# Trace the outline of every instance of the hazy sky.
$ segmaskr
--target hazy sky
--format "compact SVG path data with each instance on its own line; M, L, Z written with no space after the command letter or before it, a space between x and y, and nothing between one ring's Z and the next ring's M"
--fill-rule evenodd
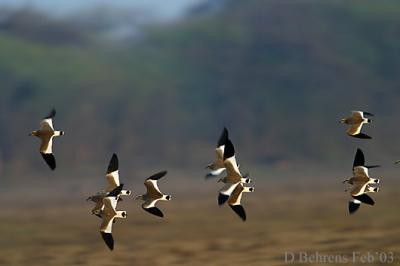
M62 15L69 14L77 10L87 9L97 5L113 6L119 8L129 8L141 10L150 10L152 14L166 19L171 18L175 18L187 8L197 3L204 1L205 0L0 0L0 6L4 5L16 7L26 6L26 5L35 7L35 8L49 12L54 15Z

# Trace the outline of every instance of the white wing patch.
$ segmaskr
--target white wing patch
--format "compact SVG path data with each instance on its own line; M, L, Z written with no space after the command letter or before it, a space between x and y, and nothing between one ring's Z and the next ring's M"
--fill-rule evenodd
M144 202L142 206L144 207L142 208L148 209L154 207L155 207L156 203L160 200L158 199L154 200L148 200Z
M221 194L225 195L230 196L235 189L240 183L239 181L238 183L232 184L225 184L225 185L220 191Z
M362 166L358 166L353 169L354 176L355 175L357 177L370 178L369 175L369 173L368 168Z
M360 124L351 125L347 131L348 134L353 136L359 134L361 131L363 124L364 123L360 123Z
M223 145L217 148L216 149L217 158L220 160L223 160L224 151L225 145Z
M224 172L226 169L227 168L219 168L219 169L209 172L209 175L213 176L217 176Z
M42 138L41 141L42 141L41 146L40 152L44 153L45 154L52 154L53 138L53 137L48 138L50 139Z
M225 160L224 164L225 164L231 167L226 167L227 169L228 175L233 175L237 174L241 176L241 174L239 168L237 164L236 157L234 156ZM232 171L234 171L234 173L229 173Z
M148 183L150 187L151 187L159 193L162 194L158 187L157 180L152 180L150 179L146 181L150 183Z
M108 183L107 192L109 192L111 191L120 185L119 176L119 171L117 170L111 173L106 175L106 178Z
M359 111L352 111L352 117L356 119L364 119L364 117L363 112Z
M112 233L112 227L114 219L114 217L109 217L103 216L103 221L100 228L100 231L107 233Z
M41 121L40 126L40 130L47 131L54 131L54 129L52 119L45 119Z
M351 195L353 196L357 196L361 195L365 193L365 190L368 184L369 183L358 183L354 185L351 191Z

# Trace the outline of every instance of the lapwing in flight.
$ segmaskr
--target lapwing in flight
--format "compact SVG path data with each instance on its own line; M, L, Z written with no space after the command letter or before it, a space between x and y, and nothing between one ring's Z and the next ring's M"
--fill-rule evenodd
M380 179L372 178L369 175L369 169L379 167L378 165L365 166L365 157L361 149L357 149L357 150L353 164L353 176L349 179L344 180L343 183L348 183L352 188L344 190L346 191L350 191L350 195L352 198L349 202L348 207L349 213L352 214L356 212L359 208L361 203L369 205L374 205L373 199L365 193L371 193L378 192L379 188L375 186L380 183Z
M350 126L347 131L348 135L356 138L365 139L371 139L371 137L363 133L361 133L361 130L364 124L366 124L371 123L371 119L367 118L373 116L373 114L367 112L357 111L353 111L350 113L352 113L351 117L345 118L340 120L340 123L342 123L346 124Z
M241 174L236 161L235 155L235 151L233 143L228 139L226 142L224 156L224 165L226 169L226 176L218 180L218 182L222 182L226 185L220 190L218 198L218 204L221 205L225 203L229 198L231 194L238 185L242 183L250 183L251 179Z
M118 200L124 185L122 183L121 185L117 187L113 190L110 192L103 191L99 191L96 195L92 196L90 196L87 200L87 201L91 200L91 201L95 202L95 206L92 210L92 213L100 218L102 218L100 214L101 210L105 209L104 208L104 198L109 197L114 197Z
M40 138L41 141L40 152L43 158L49 166L51 170L55 170L56 166L56 160L53 154L53 143L54 137L56 137L64 135L64 131L58 131L54 130L53 123L53 119L56 114L56 110L53 108L49 115L47 116L41 121L39 130L33 131L28 135L33 136Z
M100 232L103 239L106 244L110 250L114 250L114 239L112 233L112 227L115 219L118 218L126 219L127 215L126 211L117 211L116 208L118 201L118 196L111 196L103 198L103 203L104 207L100 210L97 210L95 214L100 216L102 218L102 222L100 228Z
M235 213L244 221L246 221L246 214L245 210L241 204L241 201L243 193L248 192L254 192L254 188L252 187L244 187L242 183L239 183L235 188L229 198L228 203L228 204Z
M164 215L161 210L156 207L156 203L159 201L170 201L172 198L172 196L163 194L158 187L157 181L163 177L167 174L167 171L163 171L153 175L145 180L144 184L147 190L146 194L138 196L137 195L136 199L145 201L142 205L142 208L146 211L156 216L160 217L164 217Z
M117 155L114 153L112 157L108 166L106 176L107 182L107 186L105 190L101 190L95 195L91 196L86 200L90 200L96 203L95 208L94 206L93 212L102 208L103 206L103 198L108 196L111 191L113 191L119 187L120 187L119 172L119 161ZM119 196L126 195L130 195L132 194L130 190L120 190L119 194L117 196L118 201L122 200Z
M217 148L215 150L217 159L214 163L210 164L205 168L210 170L210 171L206 176L206 178L216 177L225 171L224 161L223 156L224 158L224 150L226 142L228 139L228 131L225 127L219 139L217 144Z

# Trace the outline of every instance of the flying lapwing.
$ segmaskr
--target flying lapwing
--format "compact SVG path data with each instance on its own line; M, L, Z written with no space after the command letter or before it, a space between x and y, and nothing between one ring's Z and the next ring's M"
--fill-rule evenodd
M102 218L100 214L101 210L104 209L104 198L109 197L113 197L119 199L119 195L120 195L124 185L122 183L121 185L117 187L113 190L111 192L101 191L96 194L96 195L88 197L87 201L90 200L96 203L95 207L92 209L92 213L100 218Z
M90 200L96 203L95 207L94 207L93 211L101 209L103 206L103 198L108 196L109 193L114 190L118 188L121 184L120 185L119 174L119 163L117 155L114 153L112 157L108 166L106 176L107 182L107 186L105 190L101 190L95 195L91 196L86 200ZM122 200L121 199L120 196L125 195L131 195L131 191L129 190L120 190L120 192L117 196L118 201Z
M102 218L102 222L100 228L100 232L103 239L106 244L110 250L114 250L114 239L112 233L112 229L113 223L116 218L120 218L125 219L127 215L126 211L117 211L116 208L118 200L118 196L111 196L103 198L103 202L104 208L100 210L97 210L95 214L100 216Z
M41 140L40 152L43 158L49 166L51 170L55 170L56 166L56 160L53 154L53 138L64 135L64 131L58 131L54 130L53 123L53 119L56 114L56 110L52 109L50 113L41 121L39 130L33 131L28 135L33 136L40 138Z
M243 193L248 192L254 192L254 188L252 187L244 187L242 183L239 183L235 188L229 198L228 203L228 204L235 213L244 221L246 221L246 214L245 210L241 204L241 201Z
M365 165L365 158L364 154L361 149L358 148L356 152L356 153L353 164L353 177L350 178L343 181L343 183L347 183L351 185L353 185L358 182L362 182L362 183L366 182L368 184L378 184L380 181L380 179L376 179L372 178L369 177L369 169L376 168L380 167L380 165Z
M106 190L107 192L111 191L120 185L119 174L119 161L117 156L114 152L110 161L109 165L107 169L106 177L108 185L107 186ZM132 192L129 190L122 190L120 195L118 196L125 195L131 195Z
M361 149L357 149L356 155L353 164L353 177L350 178L343 181L343 183L348 183L352 188L344 190L346 191L350 191L350 195L352 198L348 204L348 209L350 214L355 213L359 208L362 203L369 205L374 205L374 200L366 193L371 193L378 192L379 188L375 186L380 183L380 179L372 178L369 175L369 169L379 167L378 165L366 166L365 163L365 158L363 153Z
M249 177L248 179L248 174L244 175L242 175L239 169L239 167L236 160L235 151L234 145L230 139L229 138L226 142L224 156L224 165L226 169L227 174L226 176L219 179L218 182L228 183L233 184L238 182L245 183L251 183L251 179Z
M153 175L145 180L144 185L146 186L147 192L146 194L137 196L136 199L139 200L139 199L144 201L143 205L142 203L142 208L146 211L156 216L160 217L164 217L162 211L155 206L158 201L170 201L172 198L172 196L163 194L159 189L157 183L157 181L167 174L167 171L163 171Z
M238 167L235 156L235 150L232 142L228 139L226 142L224 156L224 165L226 169L227 175L224 177L218 180L218 182L222 182L226 184L219 192L218 200L218 204L221 205L225 203L229 198L231 194L238 185L242 183L250 183L252 179L242 176Z
M340 122L345 124L350 125L350 126L347 131L348 135L356 138L365 139L371 139L371 137L363 133L361 133L362 126L365 124L371 123L371 119L365 117L370 117L374 115L372 114L367 112L357 111L352 111L352 116L347 118L341 119Z
M380 189L375 187L375 188L367 186L362 186L364 187L359 186L359 187L350 192L352 198L353 199L349 200L348 206L348 210L350 214L354 214L359 208L362 202L363 203L372 206L375 204L374 200L368 195L365 193L371 193L380 191L378 190ZM364 192L356 196L352 195L354 192L354 194L358 194L357 190L358 191L362 191Z
M211 170L206 176L206 178L216 177L225 171L224 160L223 160L225 144L228 139L228 131L225 127L219 139L217 144L217 148L215 149L217 160L213 163L208 165L206 168Z

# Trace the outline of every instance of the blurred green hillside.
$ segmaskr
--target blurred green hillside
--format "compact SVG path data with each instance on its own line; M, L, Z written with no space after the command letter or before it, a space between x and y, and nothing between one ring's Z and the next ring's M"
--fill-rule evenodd
M200 169L214 157L213 148L223 127L229 128L241 160L245 164L286 167L301 163L319 164L341 162L351 160L356 146L364 147L379 164L400 158L400 151L396 139L399 134L400 96L400 2L393 0L340 1L282 0L264 1L251 0L247 1L226 1L222 8L213 12L189 12L184 20L164 25L145 25L137 37L122 41L111 41L98 38L97 28L80 25L78 21L57 21L26 9L0 21L0 174L22 174L33 169L47 170L37 153L38 143L26 135L37 127L39 120L53 107L57 108L56 127L66 131L66 135L56 143L55 150L61 170L67 171L68 167L77 166L87 169L104 165L114 151L119 153L132 168L138 167L154 169L158 167L195 168ZM366 133L374 137L373 141L363 142L346 137L344 126L337 121L354 109L362 109L375 114L374 124L365 128Z

